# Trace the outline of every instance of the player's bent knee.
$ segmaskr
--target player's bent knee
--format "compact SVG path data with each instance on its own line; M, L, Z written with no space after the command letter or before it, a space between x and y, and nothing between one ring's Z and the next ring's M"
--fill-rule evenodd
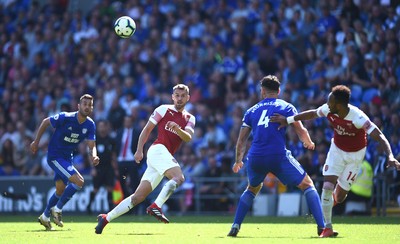
M314 183L313 182L309 176L310 175L306 174L302 181L297 187L302 190L304 191L306 189L310 187L314 187Z
M257 195L260 191L263 185L262 183L260 184L259 185L254 187L249 185L248 184L247 190L251 191L253 194Z
M179 186L183 184L185 180L186 179L182 176L180 177L173 178L173 179L178 185Z
M333 183L329 182L324 182L323 185L323 189L332 190L334 190L335 185Z

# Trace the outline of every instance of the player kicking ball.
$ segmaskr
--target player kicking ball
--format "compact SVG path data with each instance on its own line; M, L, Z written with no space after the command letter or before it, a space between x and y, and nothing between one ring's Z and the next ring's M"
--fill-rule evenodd
M158 126L158 137L150 147L147 153L147 168L136 191L130 196L126 198L107 214L100 214L98 217L98 223L95 229L95 234L101 234L105 226L110 222L136 206L144 200L158 185L165 175L169 180L162 189L155 201L147 209L147 213L164 223L169 223L169 221L162 212L161 208L178 186L184 182L184 177L181 168L177 161L173 156L183 141L187 142L191 141L194 132L195 122L195 117L184 109L190 97L187 85L179 84L174 86L172 96L173 104L159 106L155 109L141 133L139 137L137 149L134 156L136 162L139 163L143 158L143 148L151 133L156 126Z

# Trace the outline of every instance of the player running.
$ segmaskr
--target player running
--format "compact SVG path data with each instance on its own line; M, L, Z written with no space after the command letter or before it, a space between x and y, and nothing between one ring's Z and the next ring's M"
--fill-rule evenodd
M84 94L80 99L78 106L78 111L74 112L62 112L53 116L45 118L41 123L37 131L36 137L30 146L32 153L37 153L40 140L43 134L50 124L55 129L48 145L47 163L55 171L54 182L55 180L56 191L52 194L44 211L37 220L48 230L53 229L50 222L50 213L53 218L54 223L59 227L63 227L62 214L62 207L72 198L75 193L83 187L84 181L82 176L73 165L73 153L81 142L85 140L88 146L90 158L94 166L99 165L99 158L97 155L95 140L96 140L95 133L96 130L94 121L89 116L93 110L93 97L88 94Z

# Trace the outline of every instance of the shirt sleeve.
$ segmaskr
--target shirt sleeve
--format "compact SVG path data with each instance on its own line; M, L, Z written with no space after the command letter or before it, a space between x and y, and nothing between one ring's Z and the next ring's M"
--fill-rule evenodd
M185 130L188 129L192 131L193 134L194 132L195 122L196 124L195 116L192 115L191 114L188 122L186 126L185 125Z
M329 106L326 104L321 105L318 109L317 107L317 115L320 117L327 117L327 116L330 111Z
M252 116L249 116L250 114L249 110L247 110L242 120L242 126L240 127L247 127L251 128L251 119L250 117Z
M357 117L353 122L354 126L359 129L362 128L366 131L367 134L370 134L377 126L371 121L370 120L366 114L361 111L360 111Z
M60 112L62 113L56 114L55 115L48 117L50 118L50 122L53 128L56 128L62 125L64 121L65 117L65 113L64 112Z
M156 125L159 123L159 122L164 116L167 111L167 107L162 105L161 105L154 110L149 119L149 121Z

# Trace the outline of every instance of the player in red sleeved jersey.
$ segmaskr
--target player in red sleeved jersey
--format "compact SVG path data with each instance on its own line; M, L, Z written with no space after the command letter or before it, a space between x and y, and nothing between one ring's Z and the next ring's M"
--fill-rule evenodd
M294 121L314 119L320 117L326 117L330 123L334 131L334 135L332 141L323 170L324 181L321 199L326 227L319 237L329 237L336 236L338 232L334 232L332 226L332 210L334 203L340 203L344 201L351 186L356 178L365 155L367 142L366 136L367 132L371 137L382 145L388 158L388 167L394 167L400 171L400 164L395 158L391 150L389 142L380 130L368 117L364 112L349 103L351 93L349 88L343 85L339 85L332 88L332 92L328 95L328 102L316 109L302 112L294 116L287 117L277 114L271 117L271 122L279 122L283 127L294 122Z
M143 129L139 137L137 150L133 157L138 164L143 158L143 148L150 134L157 125L158 137L150 147L147 153L147 168L136 191L130 196L126 198L107 214L100 214L98 217L98 224L95 229L95 233L101 234L105 226L109 222L125 213L143 201L157 186L165 176L170 180L164 186L153 204L147 208L147 213L155 217L162 222L169 223L169 221L164 215L161 210L162 206L179 185L184 182L184 177L181 169L177 161L173 156L183 141L188 142L191 140L194 133L195 121L195 117L184 109L190 97L189 92L189 88L186 85L180 84L174 86L172 96L173 104L169 105L162 105L156 108L150 117L146 125Z

